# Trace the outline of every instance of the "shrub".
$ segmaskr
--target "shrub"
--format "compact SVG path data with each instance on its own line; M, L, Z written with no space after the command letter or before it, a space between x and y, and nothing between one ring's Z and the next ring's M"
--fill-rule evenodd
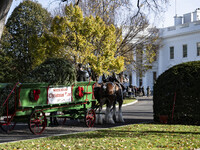
M189 62L177 65L164 72L163 74L159 76L154 86L153 105L154 117L154 121L159 121L159 115L168 115L169 119L168 118L168 122L174 123L189 124L199 124L200 122L200 90L199 92L200 86L200 61L196 61L192 62ZM174 109L174 114L173 111L173 106L175 106ZM173 115L173 121L172 118L172 113Z
M41 82L48 83L54 85L70 85L74 83L76 78L76 73L75 68L74 68L72 63L69 62L69 61L62 58L51 58L49 59L48 59L40 65L33 70L22 82L29 82L27 83L34 82Z

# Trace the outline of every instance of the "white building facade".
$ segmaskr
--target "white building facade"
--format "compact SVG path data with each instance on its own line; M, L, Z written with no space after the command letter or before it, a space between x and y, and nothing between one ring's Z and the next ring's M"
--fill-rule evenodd
M167 70L175 65L185 62L194 61L200 60L200 9L196 9L195 12L191 13L184 14L183 16L175 16L174 19L174 26L169 27L160 29L161 45L161 46L158 52L157 59L152 65L152 69L148 70L145 74L144 73L142 78L141 78L136 75L135 71L132 71L132 73L127 73L129 72L125 73L131 75L132 81L130 81L130 84L137 87L142 86L144 86L145 90L147 86L150 86L151 90L157 77Z

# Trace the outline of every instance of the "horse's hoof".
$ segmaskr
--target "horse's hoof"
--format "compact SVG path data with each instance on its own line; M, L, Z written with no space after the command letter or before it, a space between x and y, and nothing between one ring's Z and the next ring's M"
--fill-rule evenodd
M115 124L114 120L112 119L110 119L110 121L109 119L107 123L110 124Z
M98 124L99 123L101 126L103 123L103 118L101 117L100 116Z
M119 113L118 118L118 122L123 123L125 122L123 118L122 113Z
M126 121L122 120L119 120L120 123L124 123Z

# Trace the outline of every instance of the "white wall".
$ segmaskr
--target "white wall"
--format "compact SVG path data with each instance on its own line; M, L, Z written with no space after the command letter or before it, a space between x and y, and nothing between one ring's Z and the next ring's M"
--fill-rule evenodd
M153 62L153 68L149 70L145 73L144 82L145 80L144 86L150 86L151 89L153 89L153 72L157 72L157 77L167 70L175 65L185 62L191 61L195 61L200 60L200 56L197 56L197 42L200 42L200 21L194 21L196 22L191 22L189 23L171 27L160 29L160 35L162 39L161 45L162 45L160 49L159 49L157 62ZM183 59L183 45L187 44L187 57ZM174 59L170 59L170 47L173 46L174 48Z
M133 86L137 86L136 73L135 71L132 71L132 79L131 83Z
M163 40L162 43L163 47L160 49L159 54L158 73L159 75L165 71L166 70L177 64L183 63L184 62L200 60L200 56L197 56L197 42L200 42L200 24L196 24L190 23L188 27L182 28L177 28L176 30L170 31L167 32L165 29L165 31L162 36L163 36ZM186 44L187 46L187 53L188 53L186 58L183 58L183 45ZM173 46L174 48L174 59L170 59L170 47ZM182 34L181 32L182 30Z
M143 79L143 85L146 90L147 85L148 87L149 85L152 90L153 88L153 72L157 72L157 77L165 71L173 66L184 62L200 60L200 56L197 56L197 42L200 42L200 22L197 18L197 20L193 22L188 21L187 23L165 28L160 29L160 35L162 40L161 44L161 48L159 49L157 61L153 63L153 68L147 71L144 76ZM132 72L132 81L130 81L133 85L138 87L139 85L139 78L133 70ZM183 59L183 45L187 44L187 57ZM173 46L174 48L174 59L170 59L170 47Z

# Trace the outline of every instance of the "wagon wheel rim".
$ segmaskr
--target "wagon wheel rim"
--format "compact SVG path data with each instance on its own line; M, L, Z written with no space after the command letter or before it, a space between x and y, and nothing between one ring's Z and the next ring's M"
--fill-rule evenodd
M94 110L93 109L89 109L91 110L87 111L85 119L86 126L89 127L93 127L96 119L96 115Z
M7 133L13 130L16 125L16 122L11 122L9 123L8 123L1 125L0 126L3 131Z
M29 122L29 128L32 133L36 135L40 135L44 130L46 126L47 122L46 118L45 113L40 110L36 110L38 111L35 111L31 114Z

